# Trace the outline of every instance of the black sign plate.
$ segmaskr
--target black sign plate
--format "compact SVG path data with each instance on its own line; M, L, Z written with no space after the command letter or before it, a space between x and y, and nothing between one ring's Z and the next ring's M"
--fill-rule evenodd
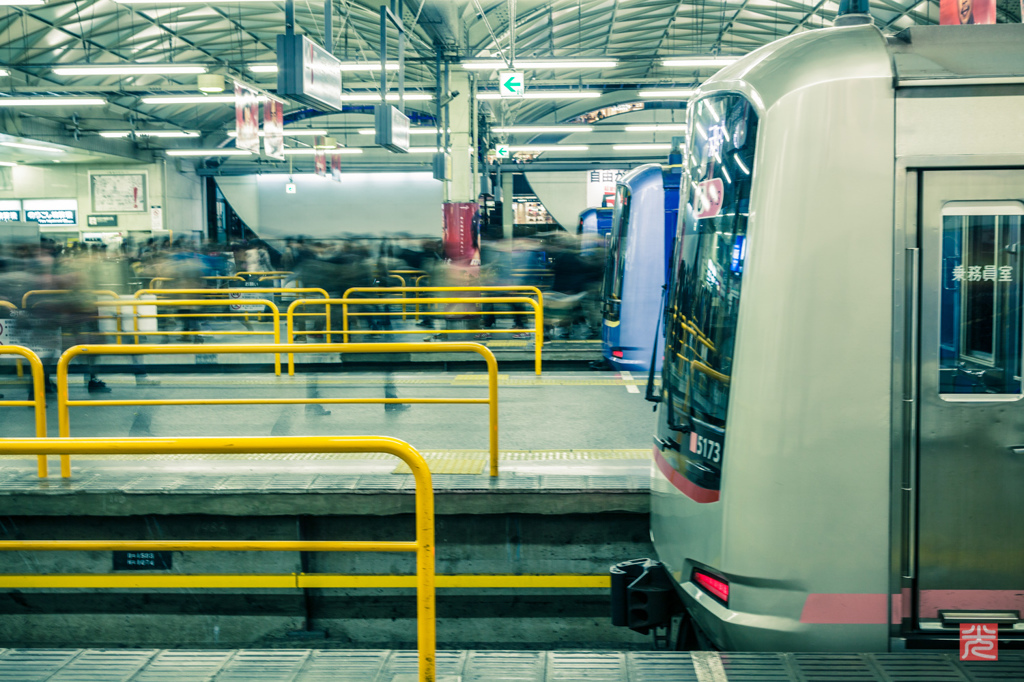
M172 551L143 552L113 551L113 570L170 570L172 566Z

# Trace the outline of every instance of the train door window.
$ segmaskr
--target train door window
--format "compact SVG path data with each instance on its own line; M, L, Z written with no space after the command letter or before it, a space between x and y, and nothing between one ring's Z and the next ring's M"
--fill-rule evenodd
M1024 214L1024 204L1017 202L950 202L942 210L942 289L940 297L940 392L947 400L966 395L1021 395L1021 219Z
M613 223L609 232L610 238L607 258L605 262L604 288L604 300L608 302L621 300L623 287L625 260L625 254L629 225L631 194L628 188L620 184L617 188L617 195ZM605 310L611 320L618 319L617 311Z

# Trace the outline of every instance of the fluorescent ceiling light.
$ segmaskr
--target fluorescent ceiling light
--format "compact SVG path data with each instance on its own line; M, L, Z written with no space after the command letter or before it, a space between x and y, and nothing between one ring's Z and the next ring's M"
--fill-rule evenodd
M672 145L667 143L653 143L649 144L627 144L613 145L613 150L618 151L637 151L648 150L652 151L659 150L663 150L667 151L671 149Z
M529 91L524 94L524 99L584 99L597 98L601 97L603 93L594 91ZM496 100L501 99L500 93L486 92L477 94L477 99L482 100Z
M341 62L339 70L343 72L365 72L380 71L380 66L379 62ZM250 72L257 73L278 73L278 64L251 64L246 66ZM387 71L397 71L399 67L397 63L387 63L386 68Z
M492 132L512 134L521 133L555 133L592 132L594 127L587 125L575 125L570 124L559 126L531 126L527 125L521 126L499 127L491 128Z
M325 130L305 129L298 129L294 130L284 129L283 134L286 136L298 137L305 136L326 136L329 132ZM229 130L226 134L230 137L237 137L237 130ZM265 132L261 130L257 133L261 137L265 136Z
M689 98L694 94L695 90L693 89L668 89L666 90L643 90L639 91L639 96L646 98Z
M65 150L58 148L46 146L14 142L0 142L0 145L8 147L53 153L65 153Z
M6 69L0 69L0 77L5 77L10 75L10 72Z
M614 68L618 65L616 60L553 59L555 60L517 60L514 64L513 70L524 69L579 69L602 68ZM461 65L463 69L472 70L508 70L507 64L500 60L465 61Z
M187 74L202 74L207 72L207 67L199 65L189 65L169 64L159 65L116 64L112 65L102 65L67 67L59 67L52 69L54 74L66 76L94 76L117 75L164 75Z
M512 152L536 152L559 151L588 151L590 147L583 145L526 145L524 146L509 146L508 149Z
M317 150L313 148L287 148L282 151L287 156L313 156L320 152L326 155L335 154L362 154L364 149L358 148L339 148L328 150Z
M41 5L45 4L45 0L0 0L0 6L18 6Z
M669 131L685 131L688 125L680 123L681 124L649 124L627 125L625 127L625 132L646 132Z
M75 97L46 96L29 98L15 97L0 97L0 107L21 106L68 106L75 105L79 106L98 105L104 105L107 103L105 99L96 97Z
M199 137L200 133L196 131L146 130L136 130L133 134L137 137L183 138L190 138ZM106 138L126 138L130 136L133 131L100 131L99 136Z
M152 96L142 97L141 101L145 104L235 104L235 94L227 94L225 95L196 95L174 96ZM267 100L266 96L261 95L257 97L257 101L264 102Z
M341 95L341 101L379 101L380 97L379 93L350 93ZM433 95L426 93L406 93L404 97L405 101L425 101L433 99ZM387 93L386 101L398 101L399 97L397 93Z
M409 134L414 135L428 134L437 135L437 128L420 127L415 128L409 128ZM360 129L356 132L361 135L375 135L375 129Z
M215 156L251 156L252 152L243 149L231 148L225 148L221 149L178 149L164 150L168 156L179 156L183 157L196 156L208 157Z
M436 153L442 150L436 147L411 147L408 149L408 153Z
M719 57L694 57L670 58L662 60L663 66L670 67L722 67L734 63L741 58L737 56Z
M13 162L4 161L0 161L0 166L11 167L17 167L18 165L17 163Z
M113 0L119 4L159 5L203 4L210 4L210 0ZM281 0L233 0L239 4L279 2Z

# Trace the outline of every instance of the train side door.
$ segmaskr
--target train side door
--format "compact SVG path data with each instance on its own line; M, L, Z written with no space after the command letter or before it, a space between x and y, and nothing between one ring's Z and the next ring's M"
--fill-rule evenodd
M922 175L920 212L921 237L919 419L917 464L916 621L919 630L956 637L961 623L999 623L999 635L1024 636L1024 468L1024 391L1022 387L1022 283L1024 279L1024 170L930 171Z

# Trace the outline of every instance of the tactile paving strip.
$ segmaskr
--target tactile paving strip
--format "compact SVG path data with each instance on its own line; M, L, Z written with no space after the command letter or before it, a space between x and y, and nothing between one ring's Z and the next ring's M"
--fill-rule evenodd
M560 682L573 681L624 682L919 682L1019 682L1024 679L1024 652L1000 652L999 662L960 662L955 652L923 652L868 654L785 654L763 653L566 651L438 651L436 657L438 682ZM0 680L7 682L181 682L417 682L417 652L413 651L359 650L234 650L230 651L144 650L31 650L0 650Z
M451 458L425 457L431 474L439 475L478 475L483 472L486 461L481 458ZM401 462L392 472L392 474L412 474L411 468L405 462Z
M114 461L150 460L183 461L193 460L200 461L222 460L231 461L393 461L395 456L383 453L295 453L182 454L136 455L75 455L74 462L91 460ZM499 460L509 462L528 462L569 460L574 461L641 460L650 458L651 449L621 449L541 450L507 450L499 452ZM419 453L433 462L448 459L489 459L489 453L485 450L468 449L464 450L424 450ZM35 455L11 455L7 459L35 459Z

